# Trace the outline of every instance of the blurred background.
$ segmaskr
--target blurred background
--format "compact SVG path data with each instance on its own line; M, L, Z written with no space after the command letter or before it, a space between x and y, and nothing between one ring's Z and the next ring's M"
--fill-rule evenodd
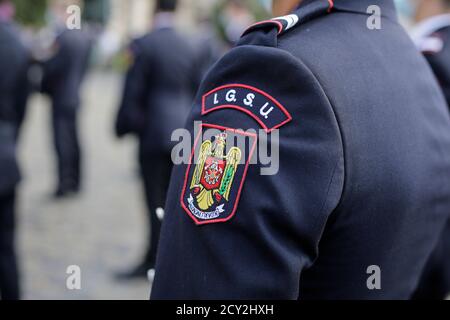
M74 3L82 8L82 29L87 30L93 40L88 72L81 86L81 104L78 118L80 142L83 149L83 189L79 196L57 199L51 196L57 183L55 174L57 167L53 146L51 100L34 89L29 97L18 150L18 157L23 177L17 196L17 248L22 299L149 299L150 283L145 277L119 280L116 274L138 263L145 248L148 230L144 197L138 173L136 141L132 136L120 141L114 136L114 125L123 90L125 73L129 65L127 47L132 40L151 30L155 0L87 0L83 1L49 0L12 0L15 7L15 23L19 28L22 41L38 60L46 59L56 37L52 7L55 3L67 8ZM208 45L214 52L216 59L226 52L247 26L268 16L266 1L181 0L176 15L176 26L183 36L200 45ZM68 290L66 283L68 276L66 269L73 264L81 268L81 290ZM40 78L40 71L32 69L29 73L30 78ZM236 3L246 10L234 12Z
M21 39L36 61L46 60L52 54L57 36L54 7L59 6L63 11L71 5L82 7L81 27L93 41L88 63L89 67L81 87L81 99L78 121L80 141L83 151L83 189L76 197L52 197L56 180L57 162L55 158L53 143L51 102L47 95L39 93L39 87L31 90L18 146L18 157L23 177L17 193L17 249L22 299L149 299L150 283L145 277L122 279L116 275L138 263L147 245L148 227L144 197L138 171L136 138L128 137L119 141L114 134L114 126L123 91L125 74L131 62L128 46L132 40L150 31L153 23L155 0L11 0L15 8L14 20L19 30ZM175 20L177 30L195 46L207 48L211 53L211 64L229 50L247 26L256 21L267 18L270 1L260 0L180 0ZM81 267L81 290L69 290L66 285L67 268L72 265ZM398 3L402 21L408 29L411 25L413 0L400 0ZM42 76L40 68L31 68L27 76L37 83Z

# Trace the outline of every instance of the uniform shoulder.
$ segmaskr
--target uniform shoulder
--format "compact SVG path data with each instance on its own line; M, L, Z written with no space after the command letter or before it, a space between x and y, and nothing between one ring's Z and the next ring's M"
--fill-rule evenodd
M146 42L151 41L151 34L149 33L133 38L130 43L130 46L143 46Z
M28 50L25 44L22 40L20 32L18 28L15 24L11 23L0 23L0 40L4 43L8 43L9 50L14 50L17 57L27 58Z
M128 52L134 56L137 56L145 52L148 47L150 46L152 39L151 40L152 37L150 33L147 33L147 34L137 37L131 40L128 46Z
M134 51L137 50L140 52L145 52L149 51L154 50L155 46L158 46L161 42L166 40L167 36L167 34L161 34L159 30L153 30L141 36L137 37L132 40L130 44L130 48Z

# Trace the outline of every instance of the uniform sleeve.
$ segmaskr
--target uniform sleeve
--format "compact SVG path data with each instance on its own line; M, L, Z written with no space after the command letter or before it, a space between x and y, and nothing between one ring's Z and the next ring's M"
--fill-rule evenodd
M199 164L176 166L171 180L157 262L156 275L152 291L152 299L298 299L302 273L317 259L319 243L330 216L339 203L344 181L344 164L342 142L338 125L330 103L315 77L301 61L285 51L272 47L242 46L232 50L209 72L201 87L188 123L188 128L199 150L194 157ZM228 148L229 152L221 152L220 146L224 139L230 139L234 132L238 137L246 136L245 145L239 145L241 164L234 170L229 171L229 164L240 155L238 149ZM204 137L198 134L209 128L217 128L217 134ZM267 165L265 145L268 140L272 163ZM272 175L263 175L260 169L271 167ZM214 185L218 176L222 183ZM223 183L231 178L231 184ZM256 138L250 132L257 132Z
M424 53L425 57L432 69L436 77L445 96L446 100L450 106L450 68L447 59L449 49L446 49L446 51L437 53L428 52Z
M21 68L19 69L18 76L18 80L15 87L14 91L15 101L14 99L15 120L16 118L17 136L18 136L24 120L25 119L28 100L32 90L32 85L28 77L28 72L30 65L30 57L27 51L24 55Z
M120 105L116 121L116 133L119 137L129 133L139 133L143 125L143 119L142 112L143 106L146 102L147 87L148 85L147 76L149 72L149 63L148 59L136 43L131 46L129 53L132 60L132 63L126 75L121 104Z

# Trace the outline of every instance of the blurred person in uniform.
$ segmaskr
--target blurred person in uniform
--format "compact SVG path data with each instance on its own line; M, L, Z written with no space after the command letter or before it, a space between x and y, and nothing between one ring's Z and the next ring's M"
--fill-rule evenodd
M88 68L90 54L92 45L90 37L83 30L69 29L66 24L69 17L67 6L74 4L82 5L80 1L53 1L51 7L54 20L54 27L57 35L53 47L54 52L52 57L43 63L42 92L50 96L52 104L53 137L57 160L57 174L58 182L54 195L57 199L73 195L80 191L82 181L81 162L81 150L78 129L78 117L81 103L80 90Z
M149 224L147 249L142 263L128 272L118 274L119 278L129 278L146 276L148 270L154 268L161 223L160 218L164 211L166 194L172 167L171 152L172 148L171 135L175 129L183 128L200 80L198 73L202 71L198 66L197 50L192 46L192 42L175 30L175 13L177 5L177 0L158 0L156 6L152 31L131 43L129 52L132 62L126 77L122 101L119 110L116 123L116 134L120 137L129 134L135 135L139 141L139 165L144 187Z
M415 20L417 24L411 33L414 41L429 63L444 93L450 112L450 0L422 0L416 2ZM414 297L417 299L430 299L441 300L446 298L450 293L450 219L447 226L440 239L424 271L416 293Z
M408 299L412 297L424 267L440 236L450 213L450 116L442 93L431 71L398 21L394 0L273 0L274 14L282 17L256 23L246 30L236 46L213 67L202 82L187 124L194 151L188 163L174 167L169 190L152 291L152 299L326 299ZM274 170L267 173L267 162L262 153L266 142L279 157L273 159ZM373 5L380 7L381 15L373 16L366 10ZM369 29L368 21L375 24Z
M17 137L27 96L23 89L27 87L26 78L29 56L27 51L21 42L18 32L13 24L14 7L10 0L0 0L0 178L0 297L4 300L20 300L19 279L15 250L15 213L16 191L20 178L20 174L15 153Z
M412 38L431 66L443 90L447 100L450 104L450 42L450 0L423 0L418 2L415 17L416 24L411 33Z

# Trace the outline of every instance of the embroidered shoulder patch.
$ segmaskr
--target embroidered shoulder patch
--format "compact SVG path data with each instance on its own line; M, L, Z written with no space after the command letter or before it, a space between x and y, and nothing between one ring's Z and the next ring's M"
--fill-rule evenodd
M216 223L229 221L235 215L251 159L256 148L257 138L256 134L248 133L235 129L202 123L200 132L196 138L190 163L187 169L181 199L181 205L190 218L198 225Z
M231 84L216 88L203 96L202 103L202 116L212 112L223 109L235 109L245 113L252 117L266 132L270 132L281 127L291 121L292 117L286 109L277 100L267 93L254 87L242 84Z

